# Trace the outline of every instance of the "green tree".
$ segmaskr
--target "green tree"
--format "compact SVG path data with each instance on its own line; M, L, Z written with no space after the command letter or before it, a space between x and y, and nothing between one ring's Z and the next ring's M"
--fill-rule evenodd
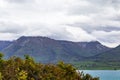
M70 64L66 64L63 62L59 62L59 63L55 65L56 64L43 64L35 62L33 58L28 55L24 57L26 58L24 59L23 59L19 57L14 57L16 56L9 58L11 59L4 60L3 59L2 57L3 57L1 54L1 60L3 60L0 64L0 80L98 80L100 79L95 77L95 78L88 74L85 74L81 72L77 72L75 68L71 65Z

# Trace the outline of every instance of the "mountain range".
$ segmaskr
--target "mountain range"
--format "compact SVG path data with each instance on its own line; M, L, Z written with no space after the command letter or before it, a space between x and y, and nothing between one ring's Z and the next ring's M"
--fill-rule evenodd
M98 41L84 42L76 42L60 40L55 40L47 37L43 37L39 36L38 37L28 36L23 36L14 41L0 41L0 51L5 54L5 58L10 58L8 57L15 56L24 57L26 54L31 56L37 61L44 63L55 63L59 61L71 62L75 62L87 60L96 60L100 61L100 60L104 61L108 60L109 61L114 61L119 60L120 62L120 46L119 46L115 48L109 48L103 45L99 42Z

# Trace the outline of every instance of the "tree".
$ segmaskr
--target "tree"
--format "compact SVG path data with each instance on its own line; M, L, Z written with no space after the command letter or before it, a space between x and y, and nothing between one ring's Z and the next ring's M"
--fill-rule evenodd
M0 80L100 80L97 78L95 78L88 74L84 74L80 72L80 73L76 71L76 70L73 66L69 64L65 64L64 62L59 62L59 63L55 65L56 64L44 64L38 63L33 60L33 58L28 55L24 57L26 58L24 59L19 58L21 57L11 57L11 58L7 60L3 60L3 61L0 65ZM1 60L3 56L1 55L0 54L1 58Z
M2 59L4 55L2 54L4 53L0 53L0 61Z

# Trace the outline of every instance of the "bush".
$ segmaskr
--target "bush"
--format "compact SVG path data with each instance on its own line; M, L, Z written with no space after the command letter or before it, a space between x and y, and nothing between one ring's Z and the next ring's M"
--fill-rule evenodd
M20 57L13 57L7 60L3 60L3 58L0 58L0 80L99 80L98 78L94 78L88 74L84 74L81 72L82 73L76 72L76 70L72 65L63 63L64 62L59 62L59 63L55 65L53 64L45 64L37 63L32 59L34 58L32 58L27 55L26 57L25 55L25 59L21 59Z

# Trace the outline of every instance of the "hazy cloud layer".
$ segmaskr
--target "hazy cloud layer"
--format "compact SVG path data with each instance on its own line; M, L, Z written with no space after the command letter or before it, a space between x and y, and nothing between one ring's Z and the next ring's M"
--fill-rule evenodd
M11 3L28 3L32 1L35 1L33 0L5 0Z
M120 0L51 0L4 0L0 0L0 39L3 40L11 40L16 39L21 36L47 36L56 39L64 40L77 41L88 41L97 40L106 45L112 47L116 46L120 44Z

